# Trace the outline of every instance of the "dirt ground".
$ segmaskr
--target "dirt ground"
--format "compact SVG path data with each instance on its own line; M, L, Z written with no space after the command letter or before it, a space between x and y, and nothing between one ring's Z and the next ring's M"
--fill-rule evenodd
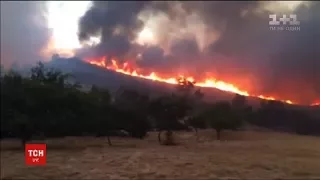
M92 179L211 179L316 179L320 179L320 138L292 135L282 133L245 131L241 132L224 132L222 136L224 141L216 141L214 131L200 131L198 142L194 133L190 132L175 133L175 139L179 144L175 146L163 146L158 144L156 133L150 133L145 140L136 140L125 138L112 138L113 146L109 148L106 138L83 137L47 140L47 165L40 167L26 166L24 160L24 150L19 148L20 144L18 141L8 140L1 142L1 179Z

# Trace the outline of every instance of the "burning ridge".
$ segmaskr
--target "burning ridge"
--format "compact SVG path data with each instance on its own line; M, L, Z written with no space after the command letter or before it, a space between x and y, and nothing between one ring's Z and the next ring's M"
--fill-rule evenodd
M209 78L203 81L198 82L197 83L193 77L185 77L182 75L180 75L172 77L163 77L155 72L152 72L147 75L143 75L138 68L134 68L134 66L129 66L131 65L127 62L120 64L115 60L111 60L110 64L107 63L107 58L106 56L99 58L86 59L85 61L91 64L111 70L116 72L135 77L156 81L172 84L177 84L179 83L177 79L177 77L181 77L185 78L189 81L194 82L196 86L203 87L215 88L220 90L229 92L234 93L245 96L257 97L261 99L270 100L275 100L283 102L289 104L298 104L290 100L284 100L278 99L274 97L261 95L250 94L249 92L240 89L234 85L223 81L217 80L213 78ZM320 103L316 102L311 104L311 106L319 106L320 104Z

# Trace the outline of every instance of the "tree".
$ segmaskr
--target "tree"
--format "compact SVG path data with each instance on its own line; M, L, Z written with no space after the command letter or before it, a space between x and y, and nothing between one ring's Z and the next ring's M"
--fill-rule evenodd
M28 108L28 102L26 98L28 96L24 90L24 86L26 81L18 72L10 71L4 75L1 79L1 126L2 130L4 130L6 134L5 135L11 134L15 137L19 137L23 145L30 137L30 132L28 114L29 113Z
M146 109L148 102L148 97L144 95L123 96L123 102L128 102L123 106L117 107L111 100L111 96L108 90L93 86L90 92L82 92L77 84L71 84L67 81L70 76L56 69L49 69L45 67L43 63L39 62L36 66L31 69L30 77L23 77L18 73L11 71L1 76L1 103L7 106L1 106L1 137L19 137L23 145L35 135L41 134L47 137L80 136L86 134L107 135L109 144L111 145L110 137L111 131L124 129L133 137L140 138L144 137L149 127L148 125ZM122 107L135 107L132 109L127 109Z
M178 93L178 94L182 95L189 107L189 110L186 115L187 117L185 121L183 122L188 126L192 126L196 134L197 140L198 138L198 128L202 128L204 123L203 120L200 115L202 111L202 100L204 96L204 95L199 88L195 90L195 81L191 81L183 77L180 77L177 79L178 83L177 87Z
M217 134L217 139L220 140L221 138L221 132L226 129L236 130L241 124L241 120L236 118L236 116L234 116L232 107L229 102L223 101L222 101L215 104L210 108L209 108L205 114L205 118L209 121L211 128L215 129Z
M31 80L37 81L42 83L46 83L59 86L60 87L65 87L67 84L67 79L71 77L71 74L67 73L63 73L59 70L54 68L45 68L44 64L42 62L38 62L36 66L32 68L31 69Z
M240 108L245 108L247 105L247 101L246 97L238 94L236 94L232 100L232 106L235 108L242 109Z
M177 79L178 85L177 87L178 91L182 93L187 96L192 93L192 89L193 90L195 85L195 81L191 81L186 79L187 78L182 77L178 77Z
M250 121L250 120L252 116L252 107L247 104L247 100L246 97L238 94L236 94L232 100L231 103L233 111L235 118L239 119L241 121L246 121L244 120Z
M178 128L182 124L178 121L185 117L189 109L191 108L188 103L187 103L185 98L172 94L170 97L170 95L157 98L151 101L149 108L149 112L152 117L156 120L157 126L159 130L158 137L159 142L161 143L161 133L162 131L166 131L167 139L168 141L168 145L173 142L169 142L170 139L172 139L172 131Z
M114 113L114 109L111 108L111 97L110 93L106 90L98 87L95 85L93 85L89 93L89 99L88 99L92 107L88 110L92 113L92 116L94 120L91 126L92 126L91 130L95 135L99 137L102 136L107 136L108 144L112 145L110 138L110 133L114 127L113 121L112 120Z
M7 104L2 108L3 112L2 116L1 123L5 125L5 130L12 135L20 138L23 144L32 138L33 135L39 134L43 134L46 136L61 136L65 134L61 132L67 123L72 121L70 117L64 118L66 114L70 114L70 110L79 104L72 103L68 107L64 107L67 102L68 98L78 92L72 87L65 87L68 75L54 69L46 69L40 61L36 66L32 68L30 77L23 77L18 73L12 71L4 75L1 79L1 103ZM69 129L75 130L69 124ZM67 122L62 120L67 119ZM80 113L77 111L73 113Z
M115 99L113 103L115 106L120 107L123 109L131 110L136 112L139 113L145 113L149 104L149 98L148 94L145 94L136 90L127 88L120 87L122 88L119 88L116 94Z
M148 114L147 112L149 104L149 98L148 94L146 94L140 91L123 87L119 89L118 90L113 103L113 106L119 109L125 113L129 115L124 120L125 124L130 124L130 126L126 125L125 125L127 132L128 130L131 136L136 138L140 138L140 139L146 136L147 132L150 128L150 123L148 119Z
M177 87L177 94L183 96L183 97L188 99L190 103L195 103L201 101L204 96L200 89L196 89L195 91L195 81L191 81L183 77L176 78L178 83L176 89Z
M195 131L197 140L198 140L198 129L205 129L206 127L206 122L204 117L200 114L196 114L192 116L189 116L187 120L186 119L186 123L189 127L190 125L194 130Z
M101 89L93 85L90 93L97 103L96 114L98 114L95 119L97 124L95 125L97 134L97 136L107 136L109 145L112 145L110 138L111 135L114 134L120 130L124 130L132 137L141 139L145 137L149 128L149 123L147 119L146 109L148 102L148 96L141 94L136 91L128 89L120 89L116 95L113 100L107 90Z

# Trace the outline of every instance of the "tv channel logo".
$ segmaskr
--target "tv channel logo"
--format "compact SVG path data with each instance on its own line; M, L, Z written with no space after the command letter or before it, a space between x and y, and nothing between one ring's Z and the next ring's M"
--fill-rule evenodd
M278 19L277 16L277 14L269 14L269 20L270 18L269 25L269 29L272 31L300 31L300 21L298 21L297 16L296 14L291 14L288 16L285 14L281 15L283 16Z
M46 165L46 144L26 144L25 149L25 161L26 165L38 166L42 166Z

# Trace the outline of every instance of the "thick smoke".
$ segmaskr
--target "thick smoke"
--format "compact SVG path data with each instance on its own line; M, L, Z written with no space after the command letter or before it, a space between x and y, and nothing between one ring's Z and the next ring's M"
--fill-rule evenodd
M80 29L79 36L79 40L83 42L84 41L90 40L90 37L95 36L101 36L101 42L98 47L96 47L98 54L102 52L103 55L107 54L111 56L115 56L119 57L125 54L129 51L130 47L130 42L134 39L135 35L143 26L143 22L137 18L138 13L144 8L147 3L142 1L136 2L117 2L115 1L111 2L93 1L93 7L87 11L85 15L80 19L79 28Z
M142 46L141 52L141 59L136 63L141 67L148 68L154 71L174 74L179 73L188 74L198 77L212 76L239 85L240 87L256 94L266 94L278 96L287 99L291 99L303 103L310 103L313 99L320 99L320 2L302 3L293 11L288 8L273 6L273 10L265 8L268 2L215 2L189 2L141 2L137 3L121 2L95 2L94 6L80 19L80 40L87 40L90 36L102 33L102 42L95 48L95 52L100 55L110 55L117 56L121 59L138 47L132 43L140 30L151 23L157 38L157 45L147 46ZM278 14L278 18L285 14L296 14L300 24L300 31L272 31L269 27L269 14ZM142 22L139 18L142 14L150 19Z
M16 1L18 2L10 1L1 1L1 64L5 66L5 67L9 67L14 64L19 66L28 64L32 64L38 61L43 60L41 55L41 51L46 45L50 36L46 24L45 18L40 16L42 13L43 15L46 8L45 2L32 2Z

